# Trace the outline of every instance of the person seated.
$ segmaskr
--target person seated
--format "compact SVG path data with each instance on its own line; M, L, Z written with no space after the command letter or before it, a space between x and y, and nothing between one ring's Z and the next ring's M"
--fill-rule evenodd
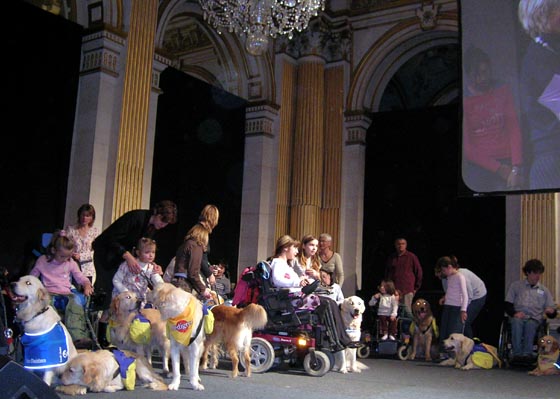
M72 280L82 287L83 295L89 297L93 292L93 288L89 279L80 270L78 265L72 257L74 250L74 242L61 231L57 231L53 236L50 244L47 249L47 254L40 256L29 274L40 279L52 298L53 307L64 315L64 322L73 340L79 347L88 347L91 343L85 318L85 307L86 301L72 284Z
M396 340L397 330L397 320L399 301L394 284L391 280L383 280L379 286L379 292L373 295L369 302L370 306L378 305L377 315L379 319L379 334L382 336L380 340Z
M308 280L303 276L299 277L291 265L291 260L292 262L298 252L298 241L287 235L278 238L274 256L271 263L272 277L271 277L273 285L278 288L288 288L293 295L298 296L302 296L302 289L310 284ZM346 332L338 304L333 300L326 296L322 296L319 304L314 311L325 326L327 330L327 335L331 338L331 351L336 352L342 350L347 347L359 345L353 342Z
M214 286L214 290L221 298L226 299L230 297L231 291L231 283L229 278L226 274L227 270L227 263L224 261L220 261L218 264L211 267L215 280Z
M505 310L510 319L512 342L512 353L514 360L526 360L530 361L536 356L533 352L533 346L536 333L539 326L543 321L545 316L553 319L556 315L556 311L554 302L550 291L539 281L545 269L543 263L537 259L531 259L526 262L522 270L526 278L512 283L509 288L506 296L505 305Z
M327 271L324 267L320 271L320 284L316 291L317 295L324 297L328 297L334 301L340 306L344 300L344 296L340 285L334 282L334 271Z

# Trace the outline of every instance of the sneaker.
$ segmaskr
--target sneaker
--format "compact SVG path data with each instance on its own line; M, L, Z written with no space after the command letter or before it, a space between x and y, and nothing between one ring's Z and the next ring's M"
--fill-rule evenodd
M381 339L382 341L383 339L383 341L388 339L388 334L384 334Z
M391 335L389 335L389 340L393 341L397 341L396 340L395 336Z

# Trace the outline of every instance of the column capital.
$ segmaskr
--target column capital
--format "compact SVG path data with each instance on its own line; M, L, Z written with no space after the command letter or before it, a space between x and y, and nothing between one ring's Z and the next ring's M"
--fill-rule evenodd
M351 145L356 144L365 145L367 132L371 124L372 120L364 113L354 113L345 115L345 120L344 122L346 133L345 145Z
M85 34L82 39L82 57L80 69L81 74L100 72L109 74L114 76L118 76L121 68L121 55L124 53L126 45L126 39L123 37L111 31L105 30L101 30Z
M273 124L277 120L279 107L278 105L266 102L261 102L257 103L250 103L246 109L246 115L245 136L258 136L262 135L271 137L274 136Z

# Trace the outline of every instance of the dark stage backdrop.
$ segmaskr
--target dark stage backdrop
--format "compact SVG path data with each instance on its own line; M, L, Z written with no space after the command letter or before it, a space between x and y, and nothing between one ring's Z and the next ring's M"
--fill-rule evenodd
M9 67L4 82L4 113L3 152L0 163L3 179L0 212L0 251L2 258L0 266L7 266L14 275L26 272L29 263L33 261L32 249L40 245L41 234L63 227L70 154L79 72L82 27L69 21L22 2L5 2L3 29L4 50Z
M151 198L153 203L164 198L176 201L179 211L179 220L177 224L163 230L158 242L157 261L164 266L168 264L186 233L196 222L201 209L210 202L220 209L220 221L210 237L211 247L209 257L213 264L224 258L229 264L230 275L236 276L239 240L244 149L245 100L210 85L173 68L168 68L161 74L160 85L164 93L159 96L156 131Z
M436 260L442 256L452 254L457 256L461 265L473 271L485 281L489 292L488 301L475 326L478 336L486 342L497 344L499 328L503 313L505 260L505 202L503 197L459 197L457 193L460 183L460 140L461 128L458 105L451 105L411 111L380 113L374 114L372 124L367 137L363 247L363 297L368 300L383 277L385 262L390 253L394 251L393 243L395 238L402 236L408 240L408 249L417 254L423 267L424 276L422 288L417 297L422 296L430 301L439 320L440 309L436 302L443 293L441 283L434 275L433 271Z

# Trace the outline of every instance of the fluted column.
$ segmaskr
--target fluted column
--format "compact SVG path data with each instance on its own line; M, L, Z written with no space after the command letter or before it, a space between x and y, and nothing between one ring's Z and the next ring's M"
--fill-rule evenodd
M344 67L340 65L326 69L325 75L325 120L324 153L322 185L322 207L319 227L321 231L331 234L334 238L333 249L338 252L340 245L339 235L340 231L341 176L342 164L342 149L344 86Z
M291 175L292 171L292 158L293 160L292 148L294 125L295 101L284 101L280 111L278 162L277 193L275 239L289 232ZM282 63L281 94L281 98L286 99L293 99L296 95L297 73L297 66L285 59Z
M144 177L144 165L149 115L149 106L157 20L157 0L132 1L126 67L123 94L123 100L119 134L119 139L115 182L113 219L117 218L125 212L129 210L141 207Z
M318 234L320 229L319 222L322 194L323 172L324 124L324 102L325 86L324 61L318 57L307 57L299 61L296 117L294 137L291 199L290 232L295 238L300 238L305 234Z
M557 300L560 289L558 285L559 267L560 267L559 258L559 235L558 194L552 193L544 194L532 194L522 195L521 200L521 263L519 266L519 276L522 277L521 267L528 259L537 258L541 260L545 266L545 272L542 278L543 283L550 289L553 295Z

